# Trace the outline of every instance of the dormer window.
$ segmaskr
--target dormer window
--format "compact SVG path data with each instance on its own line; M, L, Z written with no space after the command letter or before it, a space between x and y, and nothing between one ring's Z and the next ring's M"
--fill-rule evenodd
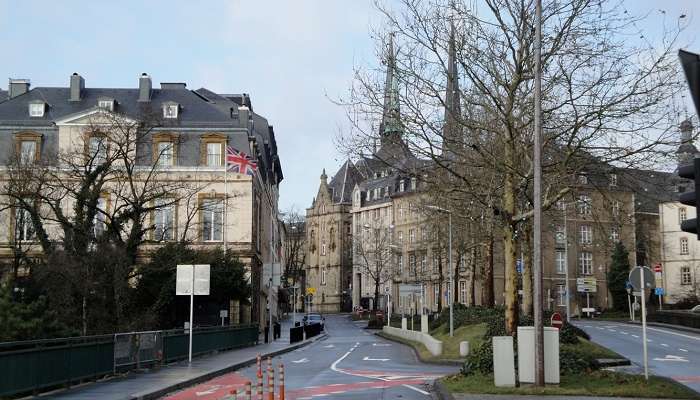
M98 101L98 108L110 111L114 111L114 100L112 99L101 99L99 100Z
M404 180L401 180L399 183L399 192L404 192L405 188L405 184Z
M585 185L588 184L588 177L584 174L579 174L577 178L579 184Z
M173 119L178 118L179 108L179 104L171 102L170 102L163 104L163 117L169 119Z
M29 103L29 113L30 117L43 117L45 112L45 103L41 101L37 101Z
M416 182L417 182L416 178L411 178L411 190L416 190L416 185L417 187Z

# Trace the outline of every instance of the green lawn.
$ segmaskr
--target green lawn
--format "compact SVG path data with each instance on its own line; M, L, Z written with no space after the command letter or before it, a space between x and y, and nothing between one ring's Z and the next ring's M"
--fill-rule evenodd
M575 348L580 351L582 351L591 355L597 359L620 359L625 358L618 354L604 347L592 342L582 338L579 338L579 344L575 345L571 344L561 344L561 348L568 347Z
M642 376L606 371L598 371L588 374L562 375L560 385L553 385L540 388L529 386L510 388L498 388L493 385L493 375L472 375L467 377L456 375L444 378L441 381L451 393L500 394L531 395L571 395L649 398L658 397L680 399L699 399L700 397L697 393L682 385L665 378L652 376L647 384Z

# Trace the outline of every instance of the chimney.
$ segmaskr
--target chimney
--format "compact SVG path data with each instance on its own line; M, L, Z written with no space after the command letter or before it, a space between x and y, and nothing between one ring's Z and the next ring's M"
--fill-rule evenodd
M152 82L150 77L147 73L142 73L139 79L139 95L138 102L150 102L151 98Z
M30 83L30 79L17 79L9 78L9 85L8 92L9 98L13 98L23 94L29 91Z
M240 127L247 128L248 128L249 124L250 112L249 108L244 105L238 107L239 121Z
M73 73L70 78L70 101L73 102L80 101L82 92L85 86L84 79L77 73Z

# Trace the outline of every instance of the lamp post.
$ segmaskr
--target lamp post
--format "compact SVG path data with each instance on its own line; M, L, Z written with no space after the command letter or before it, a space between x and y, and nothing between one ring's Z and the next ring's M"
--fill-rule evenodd
M448 248L449 281L448 297L449 309L449 323L450 337L453 337L454 333L453 314L453 290L454 282L452 262L452 212L448 210L437 206L429 205L425 207L427 208L436 211L448 214L448 229L449 231Z

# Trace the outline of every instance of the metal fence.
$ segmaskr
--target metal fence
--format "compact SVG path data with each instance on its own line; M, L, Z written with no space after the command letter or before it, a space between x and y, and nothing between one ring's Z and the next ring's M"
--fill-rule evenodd
M95 379L117 372L122 372L188 358L188 332L182 329L175 330L123 333L109 335L0 343L0 396L8 396L20 394L34 394L48 389L67 386L84 381ZM197 328L193 333L193 355L254 345L258 338L258 325Z

